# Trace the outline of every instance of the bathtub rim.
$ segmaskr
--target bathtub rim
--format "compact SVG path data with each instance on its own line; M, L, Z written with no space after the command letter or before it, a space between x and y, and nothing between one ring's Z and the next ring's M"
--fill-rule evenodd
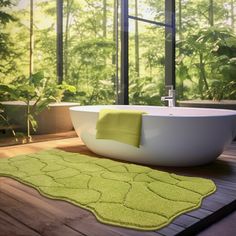
M95 113L99 114L99 110L92 110L92 108L103 109L111 109L113 108L122 110L122 107L133 107L138 109L139 110L143 108L149 108L153 109L154 108L173 111L175 110L178 111L182 110L187 111L195 111L193 112L200 111L204 111L202 112L211 111L216 112L216 114L209 114L211 113L203 114L178 114L180 113L174 114L155 114L147 113L149 114L144 114L141 116L148 117L166 117L181 118L179 117L186 118L202 118L223 117L232 117L236 116L236 110L222 109L206 108L186 107L175 107L159 106L139 105L85 105L83 106L74 106L68 109L71 111L77 112L75 111L82 112Z

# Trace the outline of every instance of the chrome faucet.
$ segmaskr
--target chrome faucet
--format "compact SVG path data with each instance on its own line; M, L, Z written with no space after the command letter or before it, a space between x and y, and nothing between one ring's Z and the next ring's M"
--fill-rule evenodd
M161 97L161 101L168 101L168 107L174 107L175 105L175 91L173 85L169 85L165 87L169 88L168 92L168 96L165 96Z

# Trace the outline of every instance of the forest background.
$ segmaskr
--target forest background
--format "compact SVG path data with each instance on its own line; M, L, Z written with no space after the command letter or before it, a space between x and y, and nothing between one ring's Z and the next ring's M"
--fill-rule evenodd
M176 0L176 71L177 93L178 100L205 99L215 100L228 99L236 99L236 24L235 20L236 5L234 0ZM92 104L114 104L116 100L117 84L116 63L120 64L119 57L120 53L120 42L116 40L116 0L64 0L63 23L63 42L64 82L75 87L76 93L66 92L63 101L78 101L81 105ZM0 0L0 84L15 85L22 82L22 77L29 77L30 71L36 73L43 72L44 76L50 79L52 87L57 83L56 66L57 57L56 52L56 0ZM160 97L164 94L165 28L129 19L129 98L131 104L161 105ZM159 22L164 22L164 0L129 0L129 14L135 16ZM5 94L0 92L0 101L11 99ZM31 32L30 22L34 24ZM30 53L30 44L33 50ZM29 6L33 3L33 7Z

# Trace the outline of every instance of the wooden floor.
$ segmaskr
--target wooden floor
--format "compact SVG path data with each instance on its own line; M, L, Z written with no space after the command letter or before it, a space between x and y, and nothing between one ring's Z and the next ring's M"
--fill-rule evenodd
M0 178L0 236L28 235L32 236L37 235L55 235L72 236L76 235L103 236L142 236L175 235L194 235L198 232L236 209L236 143L232 143L219 159L211 164L202 167L182 168L156 168L163 170L185 175L206 177L211 179L217 184L217 190L215 193L203 200L202 206L198 209L182 215L178 217L170 224L166 227L156 231L142 231L132 230L120 227L116 227L100 223L95 218L92 213L63 201L52 200L42 196L34 189L9 178ZM75 152L80 152L96 156L86 148L78 138L71 138L69 139L59 140L0 148L0 158L35 152L44 149L55 148L59 148L63 150Z
M68 131L66 132L57 133L51 134L37 134L31 135L33 142L40 142L53 140L64 139L75 137L77 137L77 135L75 131ZM26 137L18 137L17 139L15 138L11 135L9 135L9 132L5 134L3 129L2 131L0 127L0 147L16 145L23 144L26 142Z

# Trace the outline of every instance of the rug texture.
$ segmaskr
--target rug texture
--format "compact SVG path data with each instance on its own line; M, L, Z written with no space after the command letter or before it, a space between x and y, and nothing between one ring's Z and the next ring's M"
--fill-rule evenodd
M152 169L147 167L133 164L128 164L107 159L91 157L86 155L61 151L62 150L53 149L32 154L0 159L0 176L7 176L34 187L42 194L51 198L65 200L93 212L97 219L102 222L115 225L143 230L155 230L165 226L169 223L176 217L181 214L199 207L203 198L215 191L216 187L211 180L200 178L182 176Z

